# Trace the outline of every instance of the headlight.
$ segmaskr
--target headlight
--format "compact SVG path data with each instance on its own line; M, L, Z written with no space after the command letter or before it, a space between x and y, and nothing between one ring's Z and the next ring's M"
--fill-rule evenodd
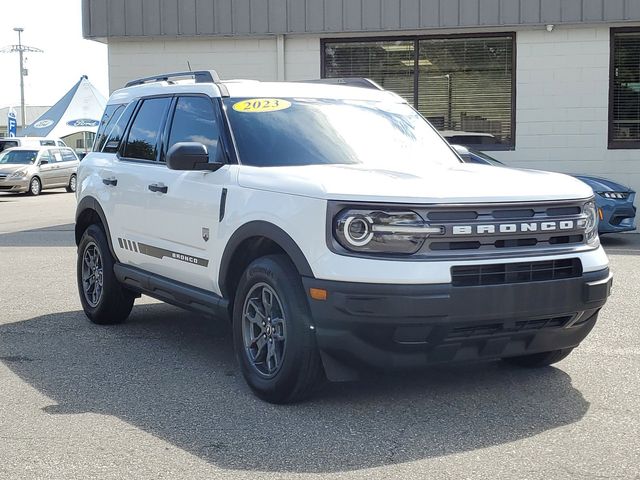
M419 251L428 235L442 233L442 227L432 227L426 224L418 214L412 211L388 211L368 209L347 209L340 212L335 218L333 223L334 235L339 244L346 249L357 252L401 254L412 254Z
M626 192L598 192L598 194L608 199L625 199L630 195Z
M21 178L25 176L26 175L26 171L24 170L17 170L10 175L9 178Z
M585 234L587 243L591 245L596 245L599 243L598 230L598 215L596 207L594 202L590 201L583 205L583 213L585 216L584 222L585 230Z

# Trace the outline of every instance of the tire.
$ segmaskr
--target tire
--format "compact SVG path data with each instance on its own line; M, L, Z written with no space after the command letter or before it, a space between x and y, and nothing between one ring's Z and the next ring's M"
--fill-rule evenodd
M91 224L84 233L78 246L77 273L77 281L80 298L84 312L91 322L103 325L123 323L128 317L134 304L135 294L122 286L115 276L113 269L115 263L103 230L99 225ZM89 280L92 275L93 281ZM89 260L93 258L93 263Z
M29 187L28 194L32 196L37 196L41 193L42 189L42 184L39 178L37 177L33 177L29 183Z
M69 193L74 193L76 192L77 184L77 178L75 174L72 174L70 178L68 186L66 187L66 191Z
M566 358L573 350L573 348L568 348L528 355L504 358L503 360L511 364L526 368L539 368L549 366L558 362Z
M233 311L233 334L236 357L247 384L258 397L270 403L281 404L296 402L308 397L325 376L311 324L311 316L299 274L290 260L284 255L269 255L253 261L243 273L237 289Z

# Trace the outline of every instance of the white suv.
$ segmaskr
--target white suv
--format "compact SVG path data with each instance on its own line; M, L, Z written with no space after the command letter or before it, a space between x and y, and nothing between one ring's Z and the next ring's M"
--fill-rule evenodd
M580 181L560 174L464 164L442 137L406 101L368 81L354 80L360 87L306 83L222 82L213 71L161 75L133 81L110 97L93 150L79 165L75 238L78 245L77 277L81 301L88 318L99 324L120 323L130 314L136 295L145 294L195 311L231 319L237 360L247 382L258 396L272 402L291 402L306 396L321 379L350 380L365 368L398 369L451 361L503 358L523 366L544 366L561 360L589 334L609 294L612 280L606 256L599 243L592 190Z

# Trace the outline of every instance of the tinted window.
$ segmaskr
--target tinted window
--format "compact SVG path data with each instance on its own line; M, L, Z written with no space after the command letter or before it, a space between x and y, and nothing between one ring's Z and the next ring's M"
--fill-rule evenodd
M459 160L450 149L448 145L426 121L413 109L405 103L385 102L343 101L327 99L267 99L268 103L278 101L280 110L258 112L243 110L246 100L227 99L227 109L232 129L236 139L241 163L256 166L282 166L324 164L362 164L371 168L394 169L413 171L420 166L427 167L434 164L458 164Z
M49 163L53 163L55 160L52 156L49 151L45 150L46 151L43 151L40 157L40 162L45 161Z
M32 164L35 160L38 152L34 150L8 150L0 154L0 164Z
M115 122L124 109L124 105L108 105L106 108L99 126L93 148L93 151L101 151L109 133Z
M145 160L155 160L157 153L157 139L167 110L171 100L170 98L152 98L144 101L132 123L124 149L124 157Z
M41 140L40 143L41 146L54 146L56 145L55 141L51 140Z
M60 141L59 142L58 140L57 145L61 147L65 147L66 146L64 142Z
M61 152L63 161L76 161L77 159L76 155L74 153L71 149L65 148L66 149L61 149Z
M18 142L16 141L0 141L0 152L4 151L3 150L18 146Z
M111 124L104 131L107 132L106 141L100 143L100 145L104 144L101 151L108 153L116 153L130 119L136 106L136 102L132 102L123 110L119 117L116 113L113 116L114 121L109 123ZM96 151L100 151L98 148Z
M216 114L211 99L204 97L180 97L177 102L168 143L167 150L176 143L181 142L198 142L210 147L216 147L219 136Z
M62 155L59 149L51 149L50 152L51 156L53 157L55 162L63 162Z
M613 30L612 43L613 53L611 61L612 65L610 80L610 109L609 142L610 148L640 148L640 30L635 31L621 30Z

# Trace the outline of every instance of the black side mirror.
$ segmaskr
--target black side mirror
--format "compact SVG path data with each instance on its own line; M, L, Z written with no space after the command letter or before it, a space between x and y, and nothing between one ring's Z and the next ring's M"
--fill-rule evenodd
M216 171L224 165L224 162L219 161L218 156L218 147L212 147L208 150L206 146L197 142L179 142L172 146L167 153L166 158L166 162L169 169L187 171ZM214 156L215 161L211 163L209 161L210 153Z
M41 159L40 161L40 165L45 165L49 163L48 160L44 159Z

